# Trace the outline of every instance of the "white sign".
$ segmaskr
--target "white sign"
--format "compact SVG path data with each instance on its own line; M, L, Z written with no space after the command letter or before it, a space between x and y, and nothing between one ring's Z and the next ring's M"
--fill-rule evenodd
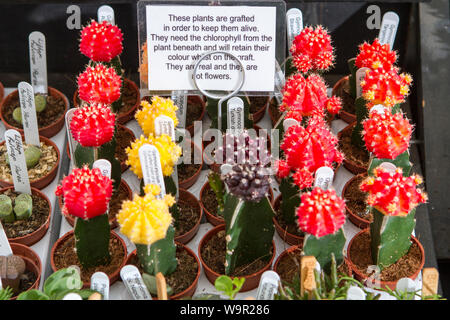
M393 48L394 43L397 30L399 22L399 17L395 12L389 11L384 14L383 17L379 33L378 38L381 44L389 44L391 49Z
M137 267L133 265L126 265L121 269L120 274L121 278L129 293L133 298L135 300L153 300L145 285L141 275Z
M283 120L283 127L286 132L290 127L296 125L294 126L299 126L299 122L297 120L290 118L288 118Z
M333 181L334 173L334 172L330 167L324 166L316 170L315 175L315 180L314 185L315 187L319 187L324 190L328 190L331 186Z
M244 103L242 99L238 97L233 97L227 101L227 127L229 132L234 135L239 135L244 129Z
M37 93L48 94L47 70L46 49L46 43L44 34L38 31L35 31L29 34L29 44L30 66L30 70L31 82L35 92Z
M274 296L278 291L279 281L280 283L280 278L278 274L276 272L272 271L266 271L262 274L258 289L257 290L256 299L259 300L273 300Z
M101 272L95 272L91 277L91 285L90 287L91 289L101 293L103 297L103 300L109 300L109 294L110 282L108 277L105 273Z
M36 145L34 146L40 147L39 132L37 118L36 110L34 93L33 88L29 83L21 81L18 85L18 90L19 96L23 127L25 139L26 144Z
M163 134L170 136L171 140L175 142L175 132L174 123L173 119L165 115L160 115L154 120L155 132L155 136L159 136Z
M187 103L188 98L187 93L186 91L173 91L172 94L171 98L176 106L178 107L176 114L178 120L178 124L177 127L180 128L186 128Z
M98 19L98 23L102 23L103 21L107 21L111 23L113 25L115 25L115 19L114 12L113 8L107 5L102 5L104 6L99 7L97 13Z
M93 164L93 168L99 168L103 176L107 176L105 177L111 178L111 174L112 168L111 164L108 160L104 159L98 159L100 160L96 160Z
M290 49L295 37L300 34L303 28L303 18L301 10L297 8L292 8L287 11L286 16L287 35L287 39L288 43L287 42L288 49ZM289 51L290 56L291 52Z
M8 156L10 164L11 172L13 179L14 188L16 192L21 193L25 193L31 195L31 190L25 156L22 142L22 138L18 131L10 129L5 132L5 142L7 149Z
M74 153L77 145L77 141L73 138L70 128L70 124L72 120L74 112L76 111L76 108L71 108L66 112L65 119L66 130L68 139L69 150L70 152L71 158L74 162Z
M3 227L2 223L0 221L0 256L9 256L13 254L12 250L10 246L9 242Z
M146 27L149 69L148 78L149 90L196 90L192 77L195 62L205 53L219 50L228 52L236 56L244 66L246 80L241 91L274 91L274 70L276 35L276 7L238 6L179 6L147 5L146 10ZM241 76L240 66L230 57L222 54L215 54L204 59L197 70L197 79L200 87L206 90L220 90L227 91L234 90Z
M159 152L155 146L148 144L144 144L139 150L139 156L145 185L152 184L159 185L161 189L160 195L157 197L162 198L166 194L164 180L161 165Z
M361 81L363 81L366 75L366 71L371 69L366 67L362 67L356 71L356 98L361 97L362 93Z

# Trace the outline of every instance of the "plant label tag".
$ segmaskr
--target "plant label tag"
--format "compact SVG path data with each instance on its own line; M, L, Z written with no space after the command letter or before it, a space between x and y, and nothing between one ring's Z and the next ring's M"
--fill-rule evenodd
M172 94L171 99L172 99L174 103L178 108L176 111L176 115L178 120L178 124L177 127L180 128L186 128L187 103L187 92L182 90L180 91L173 91Z
M316 258L313 256L302 256L301 259L301 268L300 273L301 277L300 281L301 287L301 294L303 295L305 291L309 292L316 288L315 276L314 275L314 270L316 266L317 262Z
M26 143L40 147L39 134L35 101L34 93L33 88L29 83L25 82L20 82L18 86L19 97L20 103L23 126L24 134Z
M406 277L399 279L396 286L396 290L399 291L411 293L416 291L416 287L415 282L411 279Z
M370 113L376 112L381 115L382 115L386 112L387 108L383 105L382 104L378 104L374 106L370 109Z
M347 291L347 295L346 300L364 300L366 299L366 295L362 289L356 286L350 286Z
M31 190L28 173L21 136L17 130L10 129L5 132L5 142L7 147L7 151L9 159L12 177L15 191L19 193L26 193L31 195Z
M282 105L282 96L283 98L282 91L285 84L285 75L280 66L277 60L275 60L275 75L274 80L275 78L274 87L274 94L275 98L277 101L278 105Z
M390 49L393 49L393 47L395 40L397 30L399 23L399 17L395 12L391 11L387 12L383 15L383 16L381 25L378 37L379 41L382 45L384 44L388 44L390 45Z
M0 256L9 256L13 254L12 250L7 237L5 231L1 222L0 223Z
M168 300L167 291L166 281L164 276L161 272L157 272L155 279L156 277L157 295L159 300Z
M362 93L361 81L363 81L366 74L366 71L371 69L364 67L359 69L358 69L356 73L356 94L357 98L360 97L361 97Z
M144 144L139 150L139 156L142 169L143 177L145 185L150 184L154 184L159 185L161 189L161 194L157 197L162 198L166 194L164 180L162 171L159 152L155 146L148 144Z
M439 274L438 270L435 268L424 268L422 271L422 296L425 296L424 297L437 294L438 290L438 286Z
M293 42L295 37L300 34L303 28L303 18L301 10L297 8L292 8L287 11L286 15L287 37L288 42L287 44L289 52L290 56L291 54L289 49Z
M70 128L70 124L72 120L74 112L76 111L76 108L72 108L68 110L65 115L65 123L68 140L69 149L71 157L71 159L74 159L74 152L76 148L77 144L77 142L73 137Z
M392 163L388 162L384 162L380 164L380 168L381 167L387 171L391 173L394 173L396 169L396 166Z
M330 167L324 166L316 170L315 175L315 180L314 185L315 187L319 187L324 190L328 190L331 186L333 181L334 176L334 172Z
M261 279L258 288L256 296L256 300L273 300L274 296L278 291L279 281L280 283L280 278L278 274L276 272L272 271L266 271L262 274Z
M120 274L121 278L127 289L129 293L133 298L135 300L153 300L145 285L141 275L137 267L133 265L126 265L121 269Z
M101 23L104 21L107 21L113 25L115 25L115 17L113 8L107 5L102 5L102 6L98 8L97 13L98 18L98 22Z
M30 66L30 70L31 82L35 92L47 95L48 93L47 70L46 47L46 42L44 34L38 31L35 31L29 34L29 44Z
M98 159L100 160L96 160L93 164L93 168L99 168L103 176L105 176L109 178L111 178L111 172L112 168L111 164L108 160L104 159Z
M83 300L81 296L79 294L75 293L69 293L65 295L62 300Z
M296 125L294 126L298 126L300 125L298 121L294 119L290 118L286 118L288 119L284 119L283 124L284 131L286 132L290 127Z
M232 171L232 165L228 164L224 164L220 166L221 170L221 173L224 175Z
M105 273L101 272L95 272L91 277L91 284L90 288L101 293L103 297L103 300L109 300L109 294L110 282L108 277Z
M160 115L154 120L155 130L155 135L158 136L165 134L170 136L172 141L175 141L175 132L174 123L173 119L169 117L164 115Z
M244 103L242 99L238 97L233 97L228 100L227 105L227 122L228 132L236 136L238 136L244 129Z

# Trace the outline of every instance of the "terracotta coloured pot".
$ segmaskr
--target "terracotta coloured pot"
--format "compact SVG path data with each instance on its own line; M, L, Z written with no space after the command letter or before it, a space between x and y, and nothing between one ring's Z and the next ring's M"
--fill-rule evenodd
M206 233L201 240L198 247L199 258L203 267L206 276L213 285L215 281L220 275L220 274L211 269L205 262L201 256L201 252L204 245L216 234L220 231L225 230L225 225L223 224L215 227ZM248 276L244 276L245 280L244 284L239 292L245 292L253 289L258 287L261 276L265 271L270 270L275 256L275 244L272 240L272 245L273 251L272 256L270 260L266 265L266 266L257 272Z
M122 246L124 250L124 257L122 262L118 268L112 273L107 275L110 281L110 285L114 284L119 278L120 271L125 264L127 257L127 248L124 240L113 231L111 231L111 237L118 239ZM70 238L74 236L74 231L72 230L65 234L60 238L56 241L51 250L51 261L50 261L52 269L55 273L58 270L55 265L54 256L55 252L61 244ZM90 281L88 282L83 282L83 288L90 288Z
M185 233L176 237L175 236L175 241L185 244L189 242L197 233L199 229L201 220L202 219L203 209L196 197L191 193L184 189L180 188L179 191L179 200L181 200L188 203L192 206L196 208L200 211L200 214L198 219L196 223L192 229Z
M60 152L58 148L54 142L47 138L42 136L39 136L40 141L47 145L51 146L56 150L57 156L56 164L52 169L47 175L36 180L30 181L31 188L32 187L33 187L37 189L43 189L53 181L57 174L60 162ZM6 187L13 186L13 182L11 180L11 182L4 180L0 180L0 186L2 187ZM4 141L0 143L0 146L4 144L6 142ZM22 133L22 139L24 142L24 136Z
M352 173L356 175L362 173L366 173L367 171L367 167L364 167L351 160L344 158L343 163L344 167ZM343 133L344 132L348 131L352 131L354 126L355 126L356 122L350 124L340 131L337 133L338 140L341 140Z
M370 223L370 221L362 218L354 212L346 205L346 213L350 221L355 225L361 229L364 229L369 227ZM363 176L367 176L367 174L360 174L353 177L349 180L347 182L344 186L341 194L345 201L345 193L347 189L351 184L354 181L358 178Z
M192 297L194 294L196 290L201 271L200 265L201 265L199 260L195 253L188 247L178 242L174 242L177 246L181 246L183 250L186 250L189 254L191 256L196 260L198 268L197 269L196 277L192 284L186 289L178 294L172 295L168 297L171 300L177 300L186 297ZM134 250L128 257L124 265L128 265L136 256L136 250ZM153 300L159 300L155 297L152 297Z
M63 128L65 121L65 114L68 110L69 106L69 102L65 95L56 89L52 87L48 87L48 94L52 96L60 96L64 100L65 104L65 109L63 114L53 123L45 127L39 128L39 135L43 136L47 138L50 138L56 135ZM11 103L11 100L17 99L18 95L18 91L17 89L12 92L1 102L0 109L0 117L5 126L7 130L10 129L14 129L18 131L23 135L23 129L19 128L7 123L4 113L5 106Z
M27 291L34 289L38 289L40 283L42 271L42 266L41 261L38 255L30 248L22 244L16 243L10 243L10 245L14 255L20 256L25 262L26 266L26 270L33 272L37 277L36 281L33 284ZM17 296L13 296L10 300L16 300Z
M303 243L304 237L305 236L300 236L290 233L285 229L281 226L275 217L273 217L273 220L275 228L278 234L282 239L282 240L291 245L298 245ZM281 193L275 200L273 203L273 207L275 212L277 212L280 206L282 198L282 197Z
M342 109L341 109L339 113L339 117L345 122L349 124L354 122L355 120L356 122L356 115L348 112ZM346 76L342 78L333 86L332 93L332 95L336 95L336 93L341 86L342 86L348 81L349 77L350 76Z
M354 236L349 243L347 250L347 254L348 262L356 279L365 284L368 279L367 275L363 274L356 266L352 260L352 258L350 254L352 245L353 245L355 238L356 238L365 233L369 233L370 232L369 228L368 228L361 231ZM411 235L412 242L417 244L421 253L421 262L419 268L412 274L414 275L409 276L410 279L415 280L424 266L425 259L425 255L423 247L418 239ZM380 281L375 284L375 287L387 288L388 287L393 290L397 289L395 288L398 281Z
M270 99L270 98L268 95L266 103L259 109L254 113L251 113L250 116L250 120L252 120L254 124L255 123L259 122L263 117L268 106Z
M30 246L36 243L43 238L47 231L49 227L51 218L52 208L51 203L47 196L36 188L31 188L32 194L44 199L48 203L49 209L47 220L36 230L26 235L20 237L12 238L8 238L9 243L16 243L25 245ZM0 189L0 194L2 194L8 190L8 189L12 189L14 192L14 186L4 188Z
M131 80L127 78L124 78L124 84L126 83L132 90L136 92L136 102L134 106L129 110L125 113L120 113L118 114L116 119L117 123L122 124L124 124L128 122L133 119L134 119L134 115L137 109L140 105L141 100L140 99L140 93L139 89L135 83ZM78 89L74 92L73 99L73 103L75 107L79 107L78 94Z
M203 98L199 96L195 95L190 95L192 96L188 96L188 104L191 102L195 101L201 103L202 107L202 112L199 118L194 121L202 121L202 120L204 117L206 110L206 104ZM186 130L189 131L189 132L192 138L194 135L194 123L193 123L187 127Z
M194 148L198 151L194 151L194 154L192 154L191 155L191 160L194 159L194 155L195 154L198 153L202 154L202 161L199 168L198 169L192 176L182 181L179 181L179 188L188 189L197 181L202 170L203 164L203 153L201 149L191 141L190 143L192 148Z

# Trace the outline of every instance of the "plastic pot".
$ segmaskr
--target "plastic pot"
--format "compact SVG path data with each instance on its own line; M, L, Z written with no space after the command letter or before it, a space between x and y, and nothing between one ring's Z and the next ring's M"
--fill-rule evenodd
M201 220L202 219L203 209L196 197L191 193L184 189L180 188L179 191L179 200L180 200L189 204L193 207L197 208L198 211L199 209L200 214L198 219L195 224L190 230L183 234L175 237L175 241L184 244L188 243L197 233L199 229Z
M198 169L192 176L182 181L179 181L179 188L188 189L197 181L202 170L203 164L203 157L202 150L196 145L191 141L190 140L191 149L195 149L198 150L193 152L195 153L191 155L191 160L195 159L194 158L194 155L199 153L202 154L202 160Z
M355 175L368 172L367 171L367 167L362 166L351 160L346 157L345 157L343 161L343 164L345 168ZM352 131L356 123L357 122L353 122L337 133L338 140L341 140L344 131L345 132Z
M362 229L368 228L370 224L370 221L362 218L354 212L346 205L346 213L350 221L359 228ZM347 182L344 186L341 194L344 198L345 200L345 193L347 189L354 181L360 177L366 176L366 174L360 174L353 177L349 180Z
M339 113L339 117L345 122L349 124L354 122L355 120L356 122L356 115L348 112L342 109L341 109ZM332 93L332 95L336 95L336 92L349 80L349 76L346 76L342 78L333 86Z
M264 105L258 109L255 113L251 113L250 116L250 120L252 120L254 124L255 123L259 122L263 117L264 115L270 100L270 97L268 96L266 101Z
M305 236L300 236L290 233L285 229L281 226L275 217L273 217L273 220L275 228L278 234L282 239L282 240L291 245L298 245L303 243L304 237ZM282 198L282 197L281 193L275 200L273 203L273 208L275 212L277 212L280 206Z

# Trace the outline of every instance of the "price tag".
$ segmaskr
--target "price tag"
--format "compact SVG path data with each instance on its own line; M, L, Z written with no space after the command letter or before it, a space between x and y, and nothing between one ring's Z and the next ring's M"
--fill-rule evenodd
M25 82L20 82L18 86L19 97L22 117L23 127L25 139L25 143L40 147L39 134L37 118L34 93L33 88L29 83Z
M314 182L315 187L319 187L324 190L328 190L331 186L333 181L334 173L334 172L330 167L324 166L316 170L315 175L315 184Z
M366 74L366 71L371 69L364 67L359 69L358 69L356 73L356 88L357 92L356 93L357 98L360 97L361 97L362 93L361 82L364 78Z
M385 44L389 44L391 49L392 49L394 44L397 30L399 23L399 17L395 12L391 11L387 12L383 15L383 16L381 25L378 37L379 41L382 45Z
M187 93L187 91L181 91L183 90L179 91L173 91L172 94L171 98L176 106L178 107L176 114L178 121L178 128L186 128L187 103L188 98Z
M69 151L70 151L71 159L74 159L74 153L76 149L76 147L78 143L73 137L70 128L70 124L72 120L74 112L76 111L76 108L71 108L66 112L65 117L65 121L66 131L68 139Z
M142 169L143 177L145 185L150 184L154 184L159 185L161 189L161 194L157 197L162 198L166 194L163 175L161 165L159 152L155 146L148 144L144 144L139 150L139 156Z
M44 34L38 31L35 31L29 34L29 44L30 66L30 70L31 82L35 92L47 95L48 93L47 70L46 47L46 42Z
M169 117L164 115L160 115L154 120L155 130L155 135L158 136L165 134L170 136L172 141L175 141L175 132L174 123L173 119Z
M227 131L236 136L243 132L244 128L244 103L242 99L238 97L234 97L229 99L227 103L227 125L228 129Z
M287 11L286 16L286 20L288 47L288 51L294 40L295 36L296 36L300 34L303 28L303 18L301 10L297 8L292 8ZM290 50L289 53L291 55Z
M276 272L272 271L266 271L262 274L261 278L257 292L256 297L257 300L273 300L274 296L278 291L279 281L280 283L280 278L278 274Z
M109 294L110 282L108 277L105 273L101 272L95 272L91 277L91 284L90 288L101 293L103 297L103 300L109 300Z
M299 122L297 120L290 118L283 120L283 127L285 132L292 126L299 126Z
M23 147L22 138L18 131L10 129L5 132L5 142L7 147L7 151L9 159L12 177L15 191L19 193L26 193L31 195L31 190Z
M115 25L115 17L113 8L107 5L102 5L104 6L99 7L97 11L98 21L100 23L104 22L102 21L107 21L111 23L113 25Z
M13 254L12 250L10 246L9 242L2 224L0 221L0 256L9 256ZM1 287L1 281L0 283L0 289Z
M126 265L121 269L120 274L121 278L129 293L133 298L135 300L153 300L145 285L141 275L137 267L133 265Z
M104 159L98 159L100 160L96 160L93 164L93 168L99 168L103 176L107 176L105 177L111 178L111 174L112 168L111 164L108 160Z

